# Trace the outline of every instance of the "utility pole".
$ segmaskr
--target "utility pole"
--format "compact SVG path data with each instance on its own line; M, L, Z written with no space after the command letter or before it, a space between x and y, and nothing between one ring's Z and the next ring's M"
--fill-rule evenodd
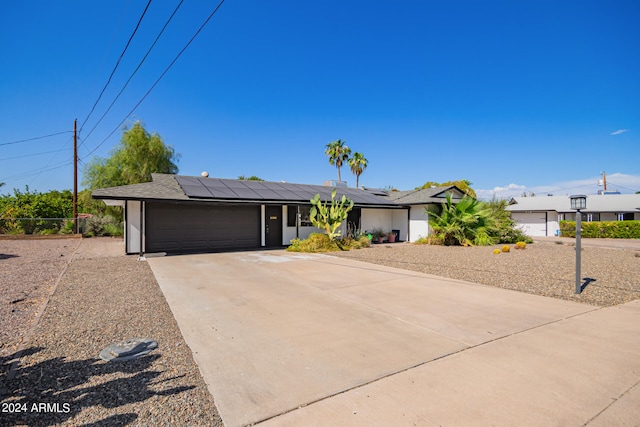
M78 233L78 224L77 197L78 187L77 165L78 161L77 148L77 118L74 121L74 139L73 137L74 147L73 161L74 167L74 178L73 201L73 221L74 225L73 227L75 235Z

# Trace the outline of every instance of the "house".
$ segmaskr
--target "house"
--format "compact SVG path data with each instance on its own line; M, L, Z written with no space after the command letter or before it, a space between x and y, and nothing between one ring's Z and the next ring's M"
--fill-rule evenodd
M538 236L553 236L559 234L559 221L564 220L575 220L576 212L570 208L570 198L566 196L541 196L537 197L518 197L512 199L506 209L511 212L512 218L526 234L533 237ZM587 196L586 209L582 210L582 221L607 221L630 220L640 220L640 194L600 194Z
M309 221L310 200L318 193L323 201L330 200L333 187L279 182L247 181L161 174L152 174L152 182L94 190L92 198L103 200L108 205L115 205L124 207L125 229L125 249L127 253L210 251L233 249L247 249L267 247L282 247L297 237L302 239L319 230ZM336 188L338 199L343 195L354 201L354 207L349 214L346 227L342 226L343 234L347 228L366 230L381 227L387 230L397 230L401 240L409 239L409 208L384 197L385 192L340 187Z
M409 235L408 241L415 242L420 238L428 236L430 232L427 209L433 206L440 207L445 201L447 194L451 193L453 201L458 200L462 198L465 193L456 186L446 186L442 187L434 187L430 188L405 191L390 191L386 197L398 204L408 207L409 211L408 223Z

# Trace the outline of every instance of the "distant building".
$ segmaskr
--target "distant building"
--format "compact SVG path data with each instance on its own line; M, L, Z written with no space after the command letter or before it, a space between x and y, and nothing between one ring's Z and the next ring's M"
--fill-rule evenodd
M559 228L559 221L564 220L575 220L576 212L570 208L570 200L568 196L545 196L541 197L513 197L506 209L512 213L512 218L526 234L533 237L538 236L552 236L557 235ZM640 220L640 194L621 194L607 191L607 193L587 196L587 208L582 211L582 221L607 221Z

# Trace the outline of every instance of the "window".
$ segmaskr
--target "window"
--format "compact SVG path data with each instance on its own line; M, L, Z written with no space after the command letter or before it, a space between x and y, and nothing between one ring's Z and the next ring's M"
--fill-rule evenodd
M313 225L310 220L310 213L311 205L302 205L298 206L294 205L287 205L288 212L287 217L287 227L296 227L296 220L297 212L299 212L300 218L299 226L311 226Z
M619 221L632 220L634 220L634 214L632 213L619 213L617 216Z
M600 221L600 214L598 213L589 213L587 214L586 215L586 220L587 222Z

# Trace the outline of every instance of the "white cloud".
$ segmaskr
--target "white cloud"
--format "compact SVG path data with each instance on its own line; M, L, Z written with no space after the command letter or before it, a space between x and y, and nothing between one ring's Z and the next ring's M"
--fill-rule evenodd
M611 133L610 135L614 136L615 135L619 135L631 131L628 129L620 129Z

